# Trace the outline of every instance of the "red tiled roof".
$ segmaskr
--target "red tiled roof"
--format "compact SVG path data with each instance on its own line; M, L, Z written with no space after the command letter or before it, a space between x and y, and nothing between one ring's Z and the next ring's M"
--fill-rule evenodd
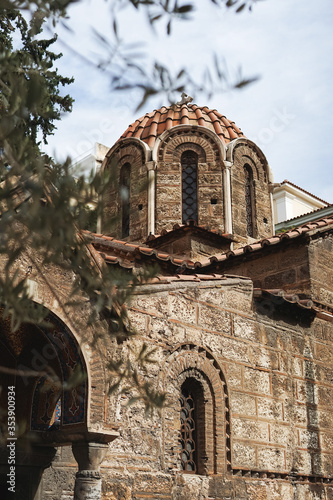
M147 143L150 148L153 148L157 137L167 130L178 125L197 125L205 127L216 133L223 143L228 143L236 138L245 136L241 130L236 126L234 122L230 121L223 115L216 110L210 110L207 106L203 107L199 107L195 104L183 104L167 107L163 106L162 108L146 114L131 124L123 134L120 139L133 137L138 138Z
M194 274L188 275L176 274L171 276L158 276L153 278L148 282L151 284L161 284L177 282L184 281L189 282L193 281L198 282L204 281L221 280L225 280L231 277L227 275L215 274L210 274L206 275L202 274ZM244 279L243 277L239 276L232 276L235 278Z
M273 300L277 297L285 302L295 305L304 309L311 310L319 317L326 320L331 321L333 320L333 308L303 295L294 294L290 294L290 292L287 292L282 289L269 289L253 288L253 294L255 299L269 299Z
M202 266L199 262L194 262L188 259L179 258L173 255L153 249L141 244L134 244L119 240L105 235L92 233L88 231L82 231L89 238L90 242L108 264L117 264L123 267L129 268L134 267L136 262L142 261L146 257L154 259L161 262L166 262L177 268L195 269Z
M225 253L212 256L203 262L194 262L188 259L183 259L173 255L150 248L144 245L133 244L100 234L96 234L85 231L83 233L88 236L95 249L99 252L106 262L120 265L124 267L134 267L136 262L141 260L146 257L162 262L166 262L175 267L175 271L180 268L185 269L192 274L191 271L202 269L203 273L206 267L210 275L210 269L214 269L215 265L220 264L234 257L240 256L259 251L269 246L274 246L299 237L308 233L329 229L333 228L333 216L331 216L313 221L287 231Z
M154 235L150 234L145 242L149 247L154 246L160 242L170 238L171 237L177 237L177 235L184 234L184 232L189 232L189 231L200 234L207 238L208 237L231 242L234 241L232 235L226 233L222 233L221 229L213 229L206 225L197 225L194 221L190 220L183 224L175 224L172 229L162 229L160 233Z
M261 250L265 247L272 246L282 243L284 241L293 239L316 230L326 229L326 227L333 226L333 216L328 217L309 222L300 226L287 231L245 246L225 253L209 257L206 261L202 262L202 267L204 268L217 263L222 263L228 259Z

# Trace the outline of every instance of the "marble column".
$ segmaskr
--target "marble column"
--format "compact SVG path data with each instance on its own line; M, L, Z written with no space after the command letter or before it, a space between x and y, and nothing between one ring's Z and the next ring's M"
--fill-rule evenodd
M233 163L225 161L224 164L225 167L223 171L223 175L224 205L225 223L224 232L228 234L232 234L233 230L232 223L232 210L231 187L231 174L230 170Z
M100 466L104 459L108 446L107 444L88 442L79 442L72 445L73 454L78 463L79 469L76 475L74 494L74 500L101 500L101 483Z
M148 174L148 227L147 236L155 234L155 195L156 197L155 190L155 178L156 162L152 161L146 163Z

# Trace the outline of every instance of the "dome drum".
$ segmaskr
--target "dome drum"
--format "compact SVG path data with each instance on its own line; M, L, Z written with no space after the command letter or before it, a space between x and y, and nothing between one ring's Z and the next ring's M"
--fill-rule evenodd
M193 219L197 225L211 227L225 234L234 234L234 246L269 236L273 231L271 196L269 190L270 174L266 159L257 146L246 139L238 127L215 110L210 110L206 107L200 108L194 104L182 104L148 113L129 127L108 154L103 168L110 168L116 164L116 182L111 185L105 198L104 221L118 215L111 235L134 242L144 242L150 234L160 234L164 230L171 230L176 225L182 225ZM123 165L127 165L128 172L127 187L122 179Z

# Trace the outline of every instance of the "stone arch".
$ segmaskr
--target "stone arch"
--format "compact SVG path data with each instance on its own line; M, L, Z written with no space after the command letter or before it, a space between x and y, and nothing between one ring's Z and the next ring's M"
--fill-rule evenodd
M259 180L259 173L257 164L255 162L251 156L244 154L242 160L243 158L244 163L243 168L246 164L247 165L251 168L254 180Z
M53 313L49 313L46 319L50 327L38 326L38 330L45 341L44 345L34 352L31 363L46 363L40 367L45 370L50 363L56 361L57 368L54 372L58 379L52 384L46 375L39 375L34 384L31 410L30 429L36 431L44 431L48 429L57 400L61 398L61 410L60 429L65 430L68 426L77 425L87 427L88 407L88 376L86 363L81 349L68 327ZM67 390L66 385L75 372L78 376L78 381Z
M127 154L133 155L134 152L140 152L142 163L149 161L151 156L151 151L146 143L137 138L125 138L116 142L114 146L108 151L106 155L102 165L102 169L107 168L110 164L110 159L116 156L118 159Z
M198 163L206 163L206 153L204 149L200 145L190 142L186 143L184 143L177 146L174 151L173 154L173 162L180 163L182 155L187 151L191 151L197 154L198 158Z
M200 457L198 470L199 474L223 474L230 466L230 435L229 402L227 387L223 372L217 361L209 351L201 346L194 344L182 344L175 348L166 361L163 371L161 383L164 391L168 394L168 404L164 411L164 438L165 443L164 456L169 457L169 463L164 464L169 468L180 470L179 445L179 437L175 423L179 417L179 395L182 384L189 378L195 379L201 385L204 396L204 415L200 424L204 426L204 444L200 446L204 449L204 454Z
M241 243L246 244L256 239L269 237L273 231L273 223L272 204L270 188L270 171L266 159L260 149L252 142L245 139L236 139L229 144L228 156L232 162L230 170L231 182L232 217L233 233L241 238ZM249 232L248 221L248 208L246 188L248 179L247 173L251 173L251 184L252 230Z
M256 168L257 174L257 180L261 179L265 182L273 182L271 171L268 165L267 159L264 154L258 146L253 142L245 138L238 138L228 143L227 156L227 160L233 164L233 168L239 160L244 157L243 162L251 162L252 166Z
M160 233L163 229L172 229L175 225L184 223L182 200L183 201L182 165L181 160L183 154L188 150L198 155L197 166L197 221L199 225L209 226L217 229L224 230L224 197L222 173L224 167L225 147L217 135L203 126L180 125L164 132L156 142L153 152L153 157L156 161L156 208L156 232Z
M43 324L39 325L23 323L16 332L11 331L9 323L10 318L1 318L1 341L13 355L11 366L19 375L15 379L16 390L20 395L17 411L17 418L23 428L33 431L49 431L52 417L57 402L61 397L61 414L60 429L65 432L67 427L73 430L73 426L86 429L88 418L88 374L86 362L82 351L76 339L68 327L53 313L49 312ZM77 377L73 385L68 386L69 380L73 378L75 373ZM4 359L0 362L4 364Z
M218 161L223 162L226 156L226 148L216 134L205 127L201 126L183 125L179 125L163 133L156 142L152 155L154 160L161 162L174 162L173 155L178 146L188 143L196 144L204 150L206 157L206 162L214 162Z
M102 232L120 238L132 240L144 240L147 236L148 218L147 167L147 163L150 157L150 151L148 147L144 142L134 138L127 138L118 142L107 154L102 167L104 171L110 170L110 184L104 195L103 204ZM129 215L129 234L124 236L122 216L121 177L121 171L126 164L130 165L130 191L131 209Z
M67 337L71 339L71 342L75 345L74 352L76 351L81 360L80 363L84 368L86 376L87 390L86 419L84 425L89 427L97 423L99 424L103 421L105 412L105 397L106 383L105 368L102 361L102 355L103 347L101 347L99 341L94 344L94 349L91 348L88 339L89 331L85 331L85 338L82 338L79 333L75 330L76 321L74 311L70 316L70 320L68 321L69 316L64 314L61 308L55 309L53 300L48 300L48 296L42 282L39 282L34 292L33 301L43 305L49 312L48 319L65 332ZM43 296L43 300L39 299ZM90 408L94 408L93 412Z
M0 338L1 352L4 356L0 363L17 372L17 369L50 372L50 362L54 362L53 370L58 374L61 381L67 381L75 367L80 369L85 377L82 382L72 387L76 395L68 393L61 401L63 408L62 413L65 417L64 423L69 428L74 425L77 430L94 426L103 422L105 411L105 369L102 362L101 352L98 341L93 349L78 333L75 329L75 311L67 315L55 300L53 294L50 295L48 286L42 281L30 280L32 299L34 303L44 306L48 313L45 321L51 325L51 329L38 325L24 323L17 332L12 333L10 325L10 317L2 318L3 309L0 307ZM42 426L37 426L36 414L32 412L32 404L34 399L36 407L39 396L47 386L43 375L32 382L28 392L29 379L22 373L17 377L22 381L23 389L19 392L29 399L29 405L22 400L23 411L25 416L30 418L24 424L26 429L42 430ZM72 419L68 412L71 402L75 405L78 398L80 403ZM27 339L31 339L30 344L26 346L23 353L24 345L20 344L20 339L22 335ZM51 402L54 407L61 392L57 395L53 384L54 396ZM7 375L9 385L15 383L15 376ZM34 344L34 336L40 338L40 343ZM22 353L18 360L18 349L19 345ZM15 349L11 347L10 342L16 345ZM84 334L89 335L88 330Z

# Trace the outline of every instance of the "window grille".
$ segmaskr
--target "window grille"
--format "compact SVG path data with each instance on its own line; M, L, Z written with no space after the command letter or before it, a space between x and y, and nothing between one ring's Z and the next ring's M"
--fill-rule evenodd
M254 237L253 213L253 176L251 168L247 165L244 166L245 182L245 200L246 214L247 232L247 236Z
M181 444L181 467L183 471L195 473L197 469L196 464L196 432L195 409L195 400L193 395L190 391L183 387L180 399L180 403L181 407L180 411L181 431L181 436L180 440Z
M182 155L181 159L182 171L182 222L185 223L190 219L194 219L198 223L198 206L197 183L198 155L192 151L185 151Z
M130 222L130 178L131 168L129 163L125 163L121 169L120 176L120 190L121 206L122 228L122 238L129 236Z

